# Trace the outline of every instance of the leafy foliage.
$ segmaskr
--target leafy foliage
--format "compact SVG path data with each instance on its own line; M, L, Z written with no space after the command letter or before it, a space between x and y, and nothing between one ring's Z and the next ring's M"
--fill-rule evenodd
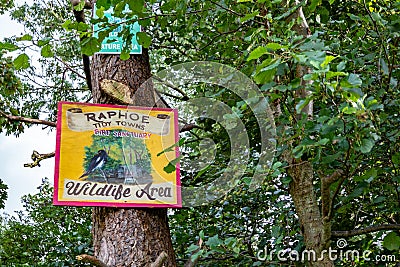
M5 185L1 179L0 180L0 209L4 208L5 206L5 202L7 199L8 195L7 191L8 187L6 184Z
M88 266L79 262L74 258L78 255L91 252L90 220L90 208L62 207L57 207L52 205L53 186L45 179L39 188L40 192L33 195L27 195L22 198L25 211L17 212L17 216L7 217L4 218L0 227L0 266Z

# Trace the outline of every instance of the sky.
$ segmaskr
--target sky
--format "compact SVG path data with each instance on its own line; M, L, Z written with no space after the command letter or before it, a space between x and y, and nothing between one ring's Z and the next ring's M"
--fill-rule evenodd
M5 208L6 209L0 210L0 215L4 212L13 215L14 211L23 210L21 199L22 195L30 194L38 192L37 187L41 184L42 178L47 177L52 183L54 174L54 158L41 161L41 167L29 168L23 167L24 163L32 163L31 156L34 149L40 153L47 153L55 151L55 130L49 133L48 129L42 130L42 126L34 126L27 129L17 138L14 136L5 136L4 133L0 133L0 179L9 186L8 197ZM5 37L19 35L23 32L23 27L10 19L7 15L0 15L0 41Z

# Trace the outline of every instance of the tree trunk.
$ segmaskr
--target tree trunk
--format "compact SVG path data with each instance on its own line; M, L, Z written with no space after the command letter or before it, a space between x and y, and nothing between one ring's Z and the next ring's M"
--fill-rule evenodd
M100 260L108 266L150 266L163 251L167 253L168 257L163 266L176 266L174 253L169 230L167 216L167 209L147 209L127 208L123 209L111 208L95 207L92 214L93 224L92 230L94 251L95 257ZM154 91L150 83L142 90L137 90L142 83L151 77L150 69L148 51L144 49L143 54L139 55L131 55L131 59L124 61L120 60L119 55L105 55L97 54L93 56L91 69L93 101L96 103L121 104L118 100L111 97L103 92L100 87L100 82L104 79L113 80L127 85L130 89L129 96L133 101L134 106L146 106L151 107L155 106Z
M299 162L291 155L287 155L287 161L292 164L288 171L289 175L293 178L289 188L289 192L293 200L300 223L305 244L307 251L313 251L305 254L312 255L308 260L308 265L314 267L329 267L334 266L333 262L329 258L327 253L322 253L323 250L327 250L330 244L331 231L331 227L330 221L322 216L319 208L313 183L314 177L314 170L311 162L307 160ZM311 32L305 17L301 5L287 20L294 19L298 21L293 27L296 32L306 38L310 36ZM302 81L303 88L296 92L297 97L301 98L305 98L312 93L305 89L305 86L313 81ZM312 119L313 115L313 102L311 101L302 109L302 113L307 115L308 119ZM310 73L310 69L304 66L298 65L296 68L296 76L302 79L305 74ZM295 1L295 4L299 5L299 1Z

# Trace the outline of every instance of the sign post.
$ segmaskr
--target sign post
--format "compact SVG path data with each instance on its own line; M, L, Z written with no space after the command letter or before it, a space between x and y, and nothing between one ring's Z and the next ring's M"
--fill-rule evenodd
M162 108L152 108L65 102L60 102L58 113L54 204L59 205L87 206L132 207L181 207L179 168L177 161L179 154L177 145L179 130L177 120L177 110Z

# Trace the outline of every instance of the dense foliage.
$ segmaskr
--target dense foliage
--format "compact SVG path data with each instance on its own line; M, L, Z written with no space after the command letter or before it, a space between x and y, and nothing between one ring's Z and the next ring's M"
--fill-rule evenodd
M7 216L2 218L0 232L0 266L85 266L76 260L75 256L91 252L90 222L90 208L58 207L52 205L53 186L45 178L42 184L39 188L39 193L27 195L22 198L22 202L24 207L24 211L20 211L14 216Z
M241 181L231 193L210 205L170 211L170 226L178 262L182 264L189 258L199 261L200 266L254 266L279 264L276 255L266 263L257 258L257 253L267 247L268 251L281 249L302 251L305 246L299 221L288 189L293 178L286 172L292 163L286 160L285 153L290 153L296 162L309 161L313 166L315 192L320 202L322 197L321 186L323 179L340 170L341 176L329 187L333 208L328 218L333 231L344 231L385 224L400 225L400 120L399 111L400 91L399 78L400 2L384 0L378 1L302 1L299 5L303 7L312 34L305 39L292 28L298 21L291 16L297 7L282 1L249 0L201 1L147 1L127 1L97 0L98 19L86 24L75 22L67 2L57 6L56 1L49 0L29 7L25 5L13 9L12 16L26 25L28 35L0 43L0 49L9 51L20 49L20 55L14 59L14 71L9 59L2 57L10 74L9 79L12 93L1 83L0 101L7 103L3 111L22 116L39 117L38 110L54 121L55 101L87 99L82 71L78 68L79 42L78 35L83 36L82 51L90 56L98 50L101 41L117 24L108 25L101 12L113 6L116 15L131 23L138 21L146 31L138 36L139 43L150 48L152 67L155 71L178 63L202 60L215 61L229 65L243 72L257 83L274 110L277 129L277 143L276 158L263 184L252 193L248 189L260 151L258 126L252 113L239 97L222 88L193 85L183 92L167 91L165 97L172 107L182 100L207 96L223 101L239 116L246 126L250 141L252 158ZM229 138L222 126L212 120L197 118L196 123L201 127L183 135L182 184L196 186L214 180L226 166L230 155ZM395 255L399 261L400 236L398 231L382 231L346 236L347 249L363 251L370 250L372 255ZM215 142L216 152L212 164L194 172L185 162L197 160L205 152L198 144L210 138ZM40 63L46 78L40 82L43 86L35 85L27 79L37 72L38 66L34 66L23 51L31 46L41 51ZM35 221L36 213L29 213L26 221L11 220L5 224L2 234L15 227L21 231L33 231L28 221ZM385 266L386 262L349 261L337 259L336 266ZM15 134L23 130L14 126L20 122L10 122L0 116L0 126ZM90 23L104 23L104 30L99 33L99 39L92 37ZM78 235L85 240L82 244L71 234L71 248L88 243L89 231ZM63 262L73 259L56 253L43 260ZM307 66L310 72L303 76L305 86L297 74L297 65ZM313 117L307 117L301 110L312 102L314 106ZM56 214L64 214L68 209L42 205ZM43 196L37 196L30 205L45 203ZM304 87L310 93L303 98L296 93ZM87 213L79 213L83 220L82 225L88 227ZM130 31L121 31L122 35L129 41L132 37ZM13 236L15 244L24 244L23 240ZM4 243L3 250L13 248L12 243ZM19 99L25 99L23 106L16 107ZM337 238L332 238L331 246L335 249ZM127 3L131 12L122 12ZM57 216L45 220L53 220L58 226ZM126 52L121 57L130 57Z

